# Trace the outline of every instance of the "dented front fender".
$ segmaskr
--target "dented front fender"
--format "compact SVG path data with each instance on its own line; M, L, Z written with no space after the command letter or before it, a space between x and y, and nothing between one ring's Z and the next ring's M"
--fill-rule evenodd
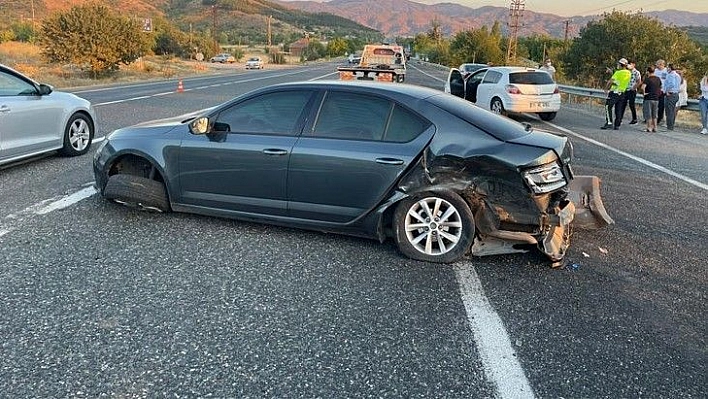
M598 229L614 223L613 219L610 217L605 208L601 197L600 186L600 179L596 176L575 176L568 187L568 194L567 199L573 202L575 206L575 214L573 222L573 227L583 229Z

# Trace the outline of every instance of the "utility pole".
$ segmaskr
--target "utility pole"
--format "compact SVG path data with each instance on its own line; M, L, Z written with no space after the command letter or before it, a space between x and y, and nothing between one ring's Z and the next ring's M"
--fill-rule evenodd
M269 15L267 18L267 43L269 52L272 44L271 37L271 23L272 15Z
M511 0L509 19L509 36L506 60L506 64L509 65L516 60L517 54L517 41L519 28L522 25L521 20L525 6L525 0Z
M218 45L217 25L217 6L212 4L211 9L212 7L213 19L213 38L216 45Z

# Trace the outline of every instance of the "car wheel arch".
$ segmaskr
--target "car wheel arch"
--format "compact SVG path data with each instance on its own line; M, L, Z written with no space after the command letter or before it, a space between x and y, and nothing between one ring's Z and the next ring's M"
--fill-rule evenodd
M110 163L107 174L106 186L103 187L103 194L106 195L106 188L111 177L118 175L123 175L132 176L152 181L161 185L164 189L164 201L166 205L159 211L168 211L171 203L170 198L170 185L164 177L165 171L158 162L143 154L131 152L126 152L115 157Z

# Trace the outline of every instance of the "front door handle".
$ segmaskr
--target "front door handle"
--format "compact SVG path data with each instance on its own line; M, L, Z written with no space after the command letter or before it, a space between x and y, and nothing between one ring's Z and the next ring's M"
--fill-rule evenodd
M7 105L4 105L0 106L0 112L1 112L5 113L10 111L10 109Z
M378 158L377 157L376 162L380 164L395 165L400 165L404 164L404 161L400 159L392 158Z
M263 152L264 154L269 155L285 155L288 153L287 151L282 149L277 149L272 148L268 149L264 149Z

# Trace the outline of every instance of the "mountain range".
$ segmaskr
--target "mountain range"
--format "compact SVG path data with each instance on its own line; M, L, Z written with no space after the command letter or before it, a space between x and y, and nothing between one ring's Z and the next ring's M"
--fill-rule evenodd
M266 18L272 17L274 34L297 34L307 29L327 35L355 35L361 37L371 37L376 30L388 38L412 36L430 30L434 21L439 25L444 35L451 35L457 32L491 25L496 21L501 22L503 32L508 33L509 8L488 6L477 8L470 8L454 3L423 4L408 0L332 0L325 2L309 1L257 0L105 0L99 3L133 17L163 16L179 25L183 29L208 29L215 25L216 17L210 10L212 3L219 7L219 30L229 30L235 35L265 36ZM518 35L523 36L538 34L561 38L577 36L580 31L588 22L601 16L577 16L568 18L546 13L538 13L525 9ZM88 3L96 0L0 0L0 30L15 22L36 18L40 20L52 12L65 10L75 5ZM708 27L708 13L696 13L674 10L644 13L668 25L700 27Z
M509 18L509 8L488 6L473 9L454 3L423 4L408 0L332 0L327 2L305 1L280 1L283 5L307 12L325 12L341 16L382 32L386 37L407 36L414 36L419 33L429 31L434 20L438 22L444 34L450 35L463 30L475 29L485 25L490 26L496 21L500 21L505 32ZM519 36L528 36L532 34L543 34L561 38L566 35L566 21L568 21L568 37L575 37L589 21L601 18L602 15L565 17L544 13L537 13L527 9L523 13L522 25L519 29ZM657 12L646 12L645 15L656 18L665 24L680 26L708 26L708 14L673 10Z

